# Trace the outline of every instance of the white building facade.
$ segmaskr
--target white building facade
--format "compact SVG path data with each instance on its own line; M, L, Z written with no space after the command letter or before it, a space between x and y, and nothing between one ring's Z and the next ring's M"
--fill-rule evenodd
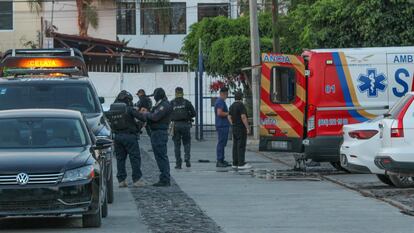
M191 25L199 21L205 17L212 17L221 15L233 18L236 18L238 13L238 0L172 0L164 6L156 5L150 0L124 0L117 3L117 34L119 39L129 41L129 46L133 47L180 53L184 37L189 33Z

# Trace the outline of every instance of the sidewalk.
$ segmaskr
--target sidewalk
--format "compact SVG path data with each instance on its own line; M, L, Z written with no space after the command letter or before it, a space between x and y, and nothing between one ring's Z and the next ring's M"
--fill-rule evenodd
M411 232L414 227L414 218L399 213L398 209L380 201L362 196L358 193L326 181L269 181L240 174L229 169L224 172L215 168L215 141L193 142L192 147L192 167L188 169L177 170L173 169L175 161L173 151L173 145L170 139L169 146L169 154L172 170L172 175L179 187L212 219L227 233L234 232L292 233L303 232L312 233L331 232L365 232L393 232L396 228L400 233ZM247 161L256 168L277 169L285 169L288 167L273 162L253 152L247 152ZM227 160L231 161L231 140L226 150ZM148 139L143 139L140 143L145 151L149 148ZM211 163L198 163L199 159L211 160Z

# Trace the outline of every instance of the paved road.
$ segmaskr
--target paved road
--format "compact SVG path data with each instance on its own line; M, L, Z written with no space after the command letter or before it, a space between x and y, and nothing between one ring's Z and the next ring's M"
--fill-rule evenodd
M149 232L142 220L129 189L120 189L115 186L115 202L109 206L110 208L108 217L104 219L101 228L95 228L83 229L81 219L80 217L63 218L8 218L0 220L0 231L7 232L25 233L40 232L60 232L58 233L73 232L100 233L145 233Z
M227 233L248 233L252 232L261 233L294 233L298 232L311 233L387 233L391 232L406 233L414 232L414 218L400 213L398 209L386 203L370 198L364 197L358 193L327 181L269 181L230 171L226 172L217 172L214 163L194 163L192 168L179 171L173 171L173 176L180 187L190 197ZM214 155L210 152L215 145L208 141L199 143L193 149L193 161L200 159L207 159L214 160ZM273 163L259 156L255 153L249 151L248 159L256 168L281 169L283 165ZM230 150L227 150L227 155L230 155Z
M27 218L0 219L0 229L6 232L52 232L147 233L188 233L215 233L219 232L234 233L248 233L252 232L263 233L333 233L387 233L391 232L410 233L414 230L414 218L400 213L398 209L384 202L362 196L358 193L327 181L270 181L235 172L230 169L216 170L214 160L214 140L193 143L193 167L180 170L172 170L173 181L171 187L157 188L150 186L139 189L116 189L116 202L110 206L110 213L100 229L82 229L80 218ZM156 182L158 174L152 153L147 153L150 146L147 138L141 140L144 178L148 181ZM274 162L250 151L246 156L256 169L287 169L286 165ZM172 168L174 164L172 144L170 141L169 152ZM359 179L359 176L345 175L343 179ZM210 160L210 163L198 163L199 159ZM226 153L230 155L231 142Z

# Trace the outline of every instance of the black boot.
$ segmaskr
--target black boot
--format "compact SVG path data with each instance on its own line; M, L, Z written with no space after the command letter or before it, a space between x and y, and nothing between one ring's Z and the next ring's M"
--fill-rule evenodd
M191 167L191 165L190 160L187 160L185 161L186 165L187 168Z
M166 187L171 185L169 181L168 182L166 181L158 181L158 182L153 184L154 187Z
M175 168L176 169L182 169L182 164L177 162Z

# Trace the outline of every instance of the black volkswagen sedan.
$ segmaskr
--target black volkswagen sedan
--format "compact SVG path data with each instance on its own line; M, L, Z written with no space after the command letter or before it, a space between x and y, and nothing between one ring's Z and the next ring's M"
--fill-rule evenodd
M95 139L94 135L88 127L86 121L80 112L69 110L47 109L27 109L23 110L14 110L0 111L0 216L59 216L82 215L83 227L100 227L101 219L107 215L107 199L105 193L106 189L101 172L102 164L99 151L112 146L112 141L108 139Z

